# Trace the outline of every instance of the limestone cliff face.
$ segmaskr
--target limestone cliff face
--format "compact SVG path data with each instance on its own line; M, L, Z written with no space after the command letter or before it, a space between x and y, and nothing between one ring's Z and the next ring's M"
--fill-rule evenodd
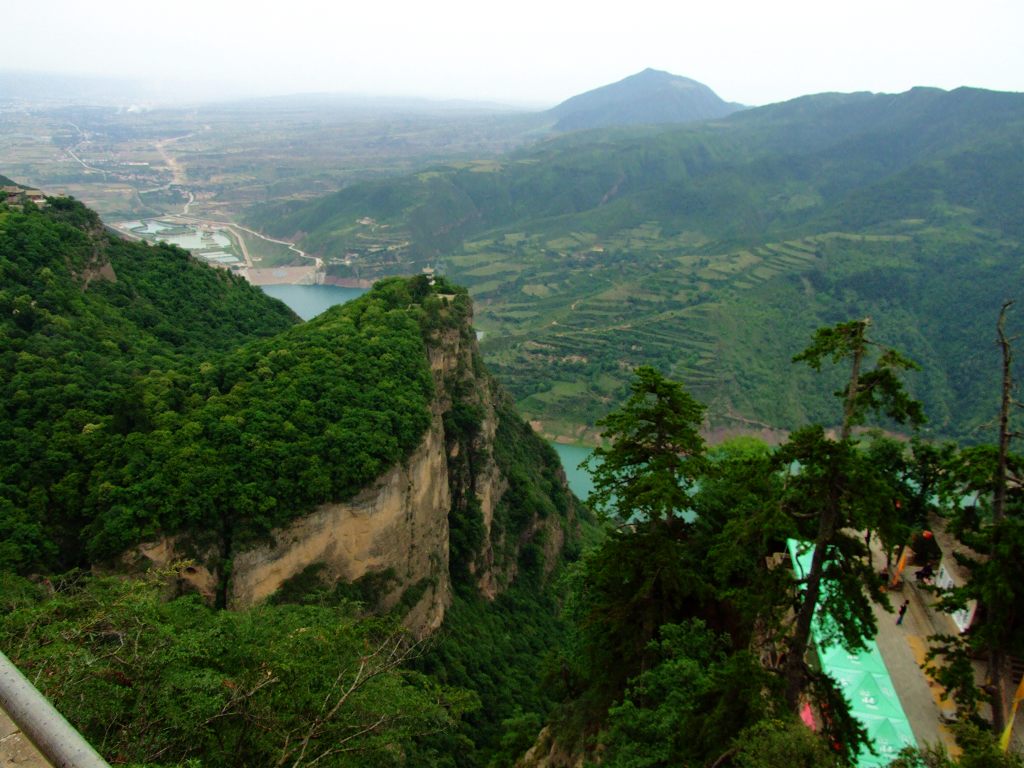
M515 762L515 768L582 768L585 761L585 756L582 751L574 752L567 750L559 744L552 731L550 726L545 726L539 734L533 746Z
M377 576L376 610L389 610L401 603L405 624L419 635L437 630L451 601L453 572L467 578L485 596L492 599L516 578L523 548L536 544L542 572L550 572L575 524L573 503L555 456L514 413L509 399L482 366L469 316L459 327L445 326L430 335L426 349L435 386L430 425L416 450L349 501L325 504L271 533L264 543L230 552L199 548L184 536L168 537L141 545L124 558L137 566L166 566L189 555L194 563L180 574L181 585L229 607L246 607L264 600L312 567L325 586ZM548 489L561 500L532 508L522 484L533 475L548 477ZM524 468L508 458L528 444L543 457L544 467ZM230 561L230 576L221 565ZM504 439L516 446L499 445Z
M347 502L325 504L272 533L267 543L232 553L230 578L225 578L222 555L216 547L196 547L193 538L185 534L143 543L122 557L122 566L135 570L154 567L166 568L186 559L190 564L178 571L179 589L198 593L211 603L221 600L228 608L245 608L268 598L289 581L313 566L318 569L317 577L326 584L357 581L370 574L384 575L385 588L374 608L389 611L409 593L416 597L407 608L404 621L416 634L428 634L440 626L452 595L448 568L448 513L450 502L444 434L440 413L436 413L420 445L407 460L391 468L372 485Z
M456 574L464 568L482 596L492 600L517 578L521 551L531 544L539 544L542 570L546 575L554 568L562 552L567 532L574 535L576 528L575 510L559 460L515 412L510 397L484 368L474 334L465 332L470 329L469 320L463 329L447 331L431 348L430 359L444 419L448 461L448 480L451 491L451 525L479 522L480 538L470 550L452 553L465 561L453 564ZM523 511L516 477L521 478L523 467L512 467L507 446L499 443L525 443L540 451L537 460L545 465L527 467L527 473L554 477L552 493L567 502L564 514L548 514L540 507ZM518 506L518 524L508 521L511 506Z
M314 563L322 566L320 578L330 583L340 580L354 582L372 572L389 573L391 588L380 598L377 607L387 611L400 601L407 590L419 588L423 593L407 614L406 623L415 630L429 632L439 627L450 599L447 514L450 503L444 440L440 414L436 414L419 448L403 463L394 467L372 485L348 502L322 505L310 514L273 533L273 543L235 554L229 589L229 605L242 607L260 602L278 590L282 584Z
M464 569L481 594L492 600L518 578L524 554L531 550L529 560L546 576L559 560L568 537L575 538L577 531L576 510L557 456L516 413L510 397L484 369L474 341L464 347L456 365L446 367L447 382L444 389L452 400L446 413L446 437L449 448L449 476L452 489L452 540L461 544L451 555L464 561L452 563L455 575Z

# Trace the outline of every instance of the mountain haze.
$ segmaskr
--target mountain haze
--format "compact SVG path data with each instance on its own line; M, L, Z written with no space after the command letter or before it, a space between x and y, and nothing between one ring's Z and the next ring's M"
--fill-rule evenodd
M691 79L648 68L621 81L598 88L570 98L550 110L548 114L556 118L555 131L569 131L619 125L678 123L720 118L744 108L740 105L723 101L709 87Z

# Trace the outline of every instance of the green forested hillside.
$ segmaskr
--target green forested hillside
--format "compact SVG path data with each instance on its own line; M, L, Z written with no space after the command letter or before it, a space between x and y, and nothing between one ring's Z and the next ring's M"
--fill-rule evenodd
M71 199L52 199L46 208L0 209L0 566L0 646L110 762L157 766L303 765L475 767L515 756L502 742L504 718L538 724L553 700L536 686L542 656L562 635L553 588L562 559L578 554L577 510L552 449L531 432L474 355L453 377L475 374L495 399L495 446L481 441L479 393L458 390L443 421L452 452L468 475L447 478L471 494L492 453L504 490L490 523L504 593L492 603L478 593L483 525L479 500L450 511L451 550L430 555L449 566L455 588L448 623L431 642L412 636L400 624L424 586L412 585L389 613L381 617L374 585L392 578L384 571L357 583L320 584L314 562L309 579L293 578L267 603L248 610L220 611L194 594L177 598L188 562L133 577L98 575L123 549L165 533L182 533L196 551L214 548L220 567L219 604L234 553L320 502L350 498L419 445L437 397L427 355L427 342L454 330L463 344L472 341L467 293L443 281L387 279L361 298L302 325L283 305L227 272L215 270L176 248L125 242L106 235L95 214Z
M0 524L3 528L0 562L10 567L69 566L84 555L80 534L91 513L86 508L109 496L108 479L96 468L113 465L116 451L125 450L135 463L143 460L136 450L138 434L154 434L158 402L182 409L189 394L178 372L248 341L280 332L298 321L288 309L229 273L211 270L195 262L186 252L163 246L152 248L106 236L96 215L71 199L53 198L45 209L0 210L0 363L3 410L0 433L4 461L0 474Z
M3 276L0 352L4 410L0 439L5 460L0 477L2 565L20 570L61 568L114 555L131 544L162 531L188 529L228 546L247 541L319 502L352 495L416 445L429 420L426 406L434 391L423 347L420 309L402 283L381 287L364 300L297 327L292 312L235 276L200 265L182 250L123 242L104 234L94 214L72 200L54 200L45 210L0 211L0 266Z
M299 235L305 247L327 257L332 273L365 278L438 264L474 294L486 358L516 395L520 408L554 434L575 434L622 397L629 369L648 362L684 380L708 405L712 426L791 426L826 414L826 400L786 363L810 329L844 318L871 314L925 370L914 386L926 404L934 433L963 436L990 419L995 357L988 355L998 303L1021 283L1024 135L1024 96L963 88L952 92L919 88L900 95L824 94L734 114L717 122L672 128L617 129L569 134L508 155L503 161L439 167L402 179L355 186L316 202L257 209L253 220L281 236Z

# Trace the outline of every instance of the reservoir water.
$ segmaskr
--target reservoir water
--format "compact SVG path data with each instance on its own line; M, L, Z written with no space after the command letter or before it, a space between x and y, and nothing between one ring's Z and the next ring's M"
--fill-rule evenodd
M330 285L265 285L260 286L265 293L284 302L304 320L311 319L332 306L345 303L365 293L366 289L345 287Z
M581 499L585 500L593 487L589 473L582 469L578 469L578 465L589 456L592 450L590 447L561 444L552 442L551 444L558 454L566 474L569 486L575 495Z
M159 235L161 230L157 230L159 240L193 251L216 248L225 249L231 247L231 241L224 235L217 233L201 233L196 231L185 234L171 235Z

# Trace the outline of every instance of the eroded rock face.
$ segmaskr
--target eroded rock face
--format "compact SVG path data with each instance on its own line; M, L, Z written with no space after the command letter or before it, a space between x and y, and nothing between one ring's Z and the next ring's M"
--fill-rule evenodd
M449 550L449 515L453 513L453 493L461 504L472 498L478 506L484 531L481 543L467 567L482 595L493 599L516 578L518 547L542 536L546 572L556 564L565 536L559 518L537 518L510 543L495 529L495 514L510 484L495 460L493 448L498 433L500 388L481 366L469 318L463 328L445 328L436 332L426 348L435 386L430 426L416 450L352 499L339 503L328 503L274 531L265 543L228 553L213 546L199 547L187 536L167 537L140 545L120 558L122 569L166 568L188 558L192 563L179 571L178 590L194 591L229 608L245 608L267 599L293 578L315 566L323 583L352 582L372 574L388 575L375 607L386 611L403 601L406 605L404 624L417 635L428 634L440 627L452 597ZM461 442L445 431L445 415L452 410L456 392L463 403L470 402L481 418L470 443ZM463 451L474 454L471 472L460 456ZM231 558L230 577L225 580L222 563Z
M539 733L533 746L521 757L515 762L515 768L583 768L585 756L581 751L575 753L564 748L557 740L551 730L550 726L545 726Z
M207 563L216 563L216 552L212 548L197 554L183 536L170 536L142 543L121 555L115 569L120 572L139 573L155 569L173 571L176 576L176 582L170 592L198 594L213 605L217 596L219 581L216 567L208 567Z
M292 578L314 565L320 568L318 575L326 584L355 581L371 573L388 574L386 592L380 595L376 608L385 611L396 605L410 589L417 597L405 615L404 624L417 635L426 635L440 627L451 598L448 513L451 504L443 427L440 413L436 413L418 449L402 463L395 466L350 501L323 505L271 533L269 542L233 554L230 580L224 586L216 547L197 550L186 536L165 537L141 544L121 557L120 570L176 569L179 591L197 592L212 605L221 589L227 608L246 608L267 599Z
M243 551L235 556L228 598L230 607L244 607L260 602L278 590L283 583L313 564L323 564L320 576L329 582L354 581L371 572L392 572L395 585L381 598L378 608L389 609L397 603L408 588L427 587L407 616L407 625L416 632L430 632L441 625L451 592L448 571L448 512L450 501L443 429L437 413L419 448L402 464L394 467L367 489L347 502L322 505L311 513L272 533L274 543Z
M507 577L514 574L500 573L501 569L495 558L494 515L497 504L509 485L492 459L477 477L475 492L480 504L484 530L483 546L476 562L469 568L477 578L477 583L480 593L492 601L501 591L501 576Z

